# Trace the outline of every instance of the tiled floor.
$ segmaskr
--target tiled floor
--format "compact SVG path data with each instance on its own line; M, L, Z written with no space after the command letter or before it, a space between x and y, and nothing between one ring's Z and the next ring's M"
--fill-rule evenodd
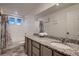
M24 49L23 45L20 45L14 48L10 49L9 49L5 52L7 53L5 53L0 56L27 56L24 51Z

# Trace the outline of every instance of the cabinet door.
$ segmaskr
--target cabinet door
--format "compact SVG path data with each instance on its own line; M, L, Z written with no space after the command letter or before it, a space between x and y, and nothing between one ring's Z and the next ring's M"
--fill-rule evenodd
M24 47L25 49L25 53L30 56L31 54L31 40L27 37L25 37L25 43Z
M29 49L27 51L29 56L31 56L31 41L32 40L28 39L27 49Z
M27 37L25 37L25 41L24 48L25 53L27 54L27 49L28 51L27 47L28 49L27 43L28 45L28 41Z
M50 48L43 46L41 46L41 55L44 56L52 56L52 50Z
M32 51L34 56L39 56L40 55L39 52L40 52L39 49L38 49L35 47L33 47L33 51Z
M32 41L32 52L34 56L40 56L41 54L41 50L40 52L41 48L40 50L41 47L39 43L34 41Z

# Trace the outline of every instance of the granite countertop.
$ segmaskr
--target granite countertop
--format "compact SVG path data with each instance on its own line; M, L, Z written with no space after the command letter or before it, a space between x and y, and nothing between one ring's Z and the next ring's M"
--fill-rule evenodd
M51 45L51 42L61 42L58 40L45 37L40 37L32 35L27 35L25 36L31 39L44 45L49 46L49 47L58 51L65 54L73 56L79 56L79 45L72 43L66 43L67 45L68 46L72 49L65 49L59 48L55 46ZM66 44L60 43L64 45Z

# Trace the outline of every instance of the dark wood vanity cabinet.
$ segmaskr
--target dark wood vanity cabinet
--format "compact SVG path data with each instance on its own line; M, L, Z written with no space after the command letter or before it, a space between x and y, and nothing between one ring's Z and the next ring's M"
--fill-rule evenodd
M27 37L25 37L25 46L24 44L26 54L29 56L40 56L41 55L40 50L40 44L34 41Z
M33 40L27 37L25 37L25 46L24 44L26 54L29 56L69 56L63 53L57 52L59 51L54 50L51 48L42 44L40 44L40 43Z

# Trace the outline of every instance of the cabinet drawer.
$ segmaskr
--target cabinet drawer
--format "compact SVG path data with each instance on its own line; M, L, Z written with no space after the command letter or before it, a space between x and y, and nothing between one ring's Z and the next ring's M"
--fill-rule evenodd
M38 48L39 48L39 43L38 43L34 41L33 40L33 44L32 42L33 46L34 46Z
M39 49L38 49L34 47L33 48L33 55L39 56Z

